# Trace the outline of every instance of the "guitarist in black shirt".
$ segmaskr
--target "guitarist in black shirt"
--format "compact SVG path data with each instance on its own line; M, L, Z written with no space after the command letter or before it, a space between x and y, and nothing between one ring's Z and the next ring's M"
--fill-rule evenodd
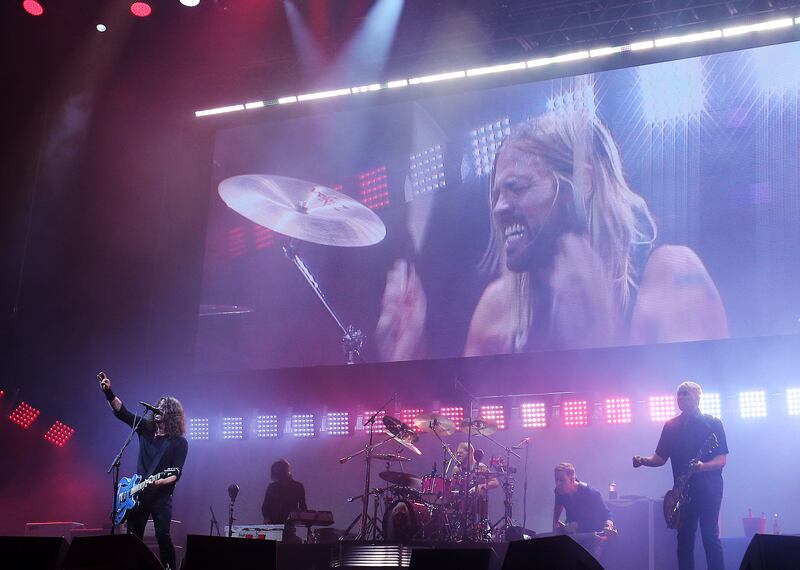
M684 475L689 475L685 496L678 520L678 565L680 570L694 570L694 546L696 530L699 522L707 563L708 570L724 570L722 546L720 542L718 521L723 491L722 469L726 466L728 448L722 422L717 418L700 412L699 407L702 390L695 382L684 382L677 388L677 403L682 414L666 422L654 455L643 457L638 455L633 457L633 468L642 466L657 467L664 465L670 458L676 487ZM714 448L696 460L699 451ZM715 445L707 445L712 435L716 436Z
M129 512L127 520L128 532L142 538L147 520L152 515L159 551L159 556L166 569L176 570L175 551L170 534L170 528L172 516L172 495L177 481L180 477L188 451L188 443L184 436L186 429L185 413L179 401L171 396L162 396L156 406L160 413L155 413L152 420L143 419L138 425L137 430L140 445L137 466L138 474L144 478L169 468L179 468L178 475L172 475L155 481L138 495L138 505ZM102 372L97 375L102 389L116 417L132 427L139 419L136 415L129 411L111 389L111 380Z

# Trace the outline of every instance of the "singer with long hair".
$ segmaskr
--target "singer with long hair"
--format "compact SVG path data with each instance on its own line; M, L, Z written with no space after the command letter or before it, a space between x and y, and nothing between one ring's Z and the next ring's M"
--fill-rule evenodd
M110 379L102 372L97 375L102 390L115 416L132 428L135 424L139 442L139 452L137 464L137 473L145 478L169 468L179 468L178 474L157 480L139 494L137 506L128 513L127 531L142 539L148 518L152 517L161 561L166 569L176 570L175 550L170 533L172 514L172 497L177 482L181 477L188 450L188 443L184 435L186 431L186 417L181 403L172 396L162 396L152 410L152 419L140 417L128 410L112 390Z

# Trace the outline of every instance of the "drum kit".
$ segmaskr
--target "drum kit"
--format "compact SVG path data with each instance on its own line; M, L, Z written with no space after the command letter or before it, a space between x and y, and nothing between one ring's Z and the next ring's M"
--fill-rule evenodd
M340 459L341 464L358 455L365 454L367 475L365 494L347 499L351 501L362 499L364 510L345 532L345 537L361 521L361 531L354 538L365 540L385 540L391 542L487 542L504 539L506 530L514 525L511 514L515 469L508 467L508 459L493 458L488 467L479 461L480 457L468 460L466 450L462 448L455 453L442 438L454 435L458 430L496 441L490 437L497 428L496 424L482 420L464 421L459 424L440 414L419 415L408 425L389 415L382 417L387 439L376 444L370 443L363 449L350 456ZM417 430L426 430L438 438L442 449L442 471L438 470L435 463L430 473L420 476L405 471L404 464L411 459L401 453L407 451L416 455L422 454L416 444L418 440ZM493 525L488 519L488 488L500 486L504 491L505 515ZM386 485L370 489L369 470L372 462L385 462L387 468L377 475ZM373 449L386 443L399 443L400 447L397 453L374 453ZM367 421L367 430L377 421L376 414ZM511 455L519 457L512 449L497 443ZM372 516L367 513L372 499Z

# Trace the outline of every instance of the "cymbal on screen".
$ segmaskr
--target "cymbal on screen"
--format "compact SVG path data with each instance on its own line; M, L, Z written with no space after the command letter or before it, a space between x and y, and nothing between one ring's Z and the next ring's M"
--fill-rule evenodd
M351 197L321 185L289 177L273 175L248 174L227 178L219 184L218 193L227 206L256 224L293 238L319 244L346 247L357 247L373 245L383 240L386 234L385 224L373 211Z

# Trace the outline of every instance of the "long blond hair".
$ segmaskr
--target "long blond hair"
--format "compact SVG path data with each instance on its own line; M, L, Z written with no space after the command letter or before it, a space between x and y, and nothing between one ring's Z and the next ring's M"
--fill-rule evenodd
M490 179L489 199L490 217L494 206L494 185L498 158L505 149L512 146L535 157L542 166L551 171L561 192L571 192L571 202L578 226L584 228L592 248L598 254L612 283L615 303L620 309L619 315L625 315L630 310L631 294L637 287L641 277L633 256L635 247L652 247L657 235L657 227L644 199L632 191L625 179L619 150L609 130L594 113L577 111L569 113L549 113L516 125L497 151ZM514 345L515 351L521 351L526 344L533 317L533 291L530 272L516 274L515 300L517 305ZM492 215L490 244L482 266L495 273L500 269L503 258L502 240ZM576 165L576 157L583 157L583 164Z

